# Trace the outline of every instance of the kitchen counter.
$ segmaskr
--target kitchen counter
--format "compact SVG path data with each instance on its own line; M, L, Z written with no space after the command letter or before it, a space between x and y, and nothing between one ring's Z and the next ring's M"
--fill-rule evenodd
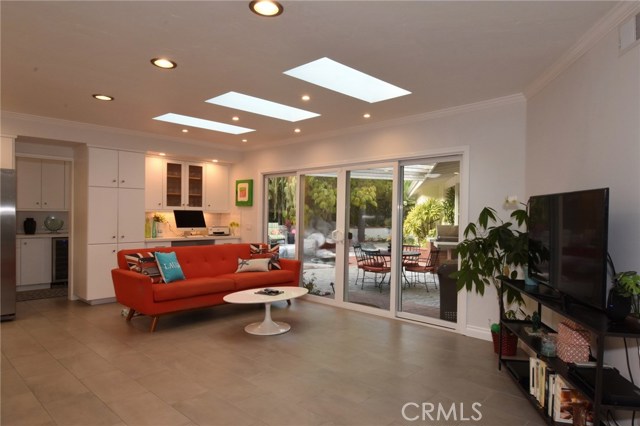
M46 232L46 233L24 234L16 234L16 239L22 239L43 238L68 238L69 236L68 232L60 232L54 233Z
M184 241L191 241L214 240L231 240L235 239L239 240L240 237L228 235L222 235L218 236L214 235L213 236L191 237L186 237L174 236L166 237L146 238L144 242L161 242Z

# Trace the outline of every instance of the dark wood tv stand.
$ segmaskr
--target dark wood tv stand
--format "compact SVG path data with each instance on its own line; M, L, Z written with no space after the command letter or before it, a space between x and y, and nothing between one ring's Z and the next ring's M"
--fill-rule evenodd
M504 327L516 334L520 340L531 349L568 383L584 394L593 403L594 417L594 425L604 424L608 410L621 410L636 411L640 410L640 402L605 402L613 391L603 381L603 363L606 338L640 338L640 324L628 318L624 322L614 323L609 320L604 312L576 303L568 303L564 298L556 299L537 296L534 291L529 291L522 280L512 280L504 279L500 291L500 334ZM512 320L506 319L504 315L504 292L506 287L516 290L523 296L537 302L537 310L542 319L542 306L580 325L589 331L595 339L596 343L595 352L595 385L591 388L575 378L570 372L570 364L566 363L557 357L545 357L540 352L540 340L531 337L524 329L531 326L531 321ZM561 424L555 422L529 393L528 382L526 388L522 377L516 377L514 370L523 371L522 365L513 364L526 362L528 367L528 361L511 357L507 358L502 356L502 347L500 347L498 369L504 366L529 400L535 407L544 420L551 425ZM616 378L628 382L616 369L614 373L609 370L608 374L615 374ZM631 392L628 396L630 401L637 400ZM548 330L553 330L543 323L543 327ZM500 336L499 342L502 343L502 336Z

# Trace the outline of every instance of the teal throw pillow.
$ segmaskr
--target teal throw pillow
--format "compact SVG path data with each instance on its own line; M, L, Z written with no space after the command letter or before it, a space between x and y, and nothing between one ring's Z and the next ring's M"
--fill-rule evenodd
M170 252L166 253L160 252L155 252L155 256L157 264L163 279L165 283L168 283L179 280L184 280L185 278L184 274L178 261L175 252Z

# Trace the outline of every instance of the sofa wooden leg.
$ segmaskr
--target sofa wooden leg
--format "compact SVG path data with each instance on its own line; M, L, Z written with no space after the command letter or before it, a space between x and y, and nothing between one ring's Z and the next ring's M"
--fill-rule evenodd
M156 316L152 317L151 327L150 328L150 332L154 332L157 326L158 321L159 317L160 316Z
M135 313L135 310L131 308L130 307L127 315L126 320L127 321L131 321Z
M291 300L289 299L287 299L287 303L290 307L291 303Z

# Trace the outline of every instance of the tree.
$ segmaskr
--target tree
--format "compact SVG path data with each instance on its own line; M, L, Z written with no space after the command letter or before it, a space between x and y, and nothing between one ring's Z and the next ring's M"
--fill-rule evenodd
M431 198L429 198L426 202L418 204L408 213L403 225L403 230L405 235L414 234L422 245L426 244L426 240L435 230L435 225L443 218L443 206L441 201Z

